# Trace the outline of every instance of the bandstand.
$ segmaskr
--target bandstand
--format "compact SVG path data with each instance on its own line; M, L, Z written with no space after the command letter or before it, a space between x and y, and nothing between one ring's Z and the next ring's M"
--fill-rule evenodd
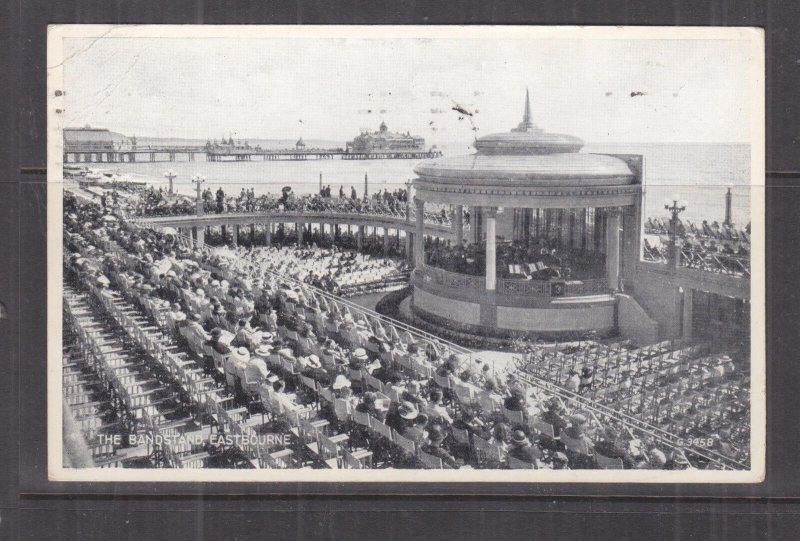
M509 132L484 136L475 141L476 154L427 160L415 167L416 230L415 234L412 309L419 316L436 323L475 332L518 332L536 334L582 333L588 331L609 332L617 328L617 293L630 280L638 260L643 160L641 156L582 153L583 141L573 136L547 133L532 122L528 95L522 122ZM426 203L452 205L454 210L455 243L424 238L423 212ZM465 237L464 210L469 210L470 226Z

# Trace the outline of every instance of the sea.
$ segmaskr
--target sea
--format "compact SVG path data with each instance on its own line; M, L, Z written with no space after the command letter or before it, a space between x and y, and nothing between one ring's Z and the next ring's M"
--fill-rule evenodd
M748 144L667 143L628 144L624 143L602 144L587 143L581 152L624 154L639 154L645 156L645 172L644 187L645 199L644 216L667 218L664 204L667 199L683 200L687 207L681 217L696 222L704 220L723 222L725 213L725 193L730 186L732 194L732 221L742 227L750 221L750 191L764 187L750 187L751 169L751 150ZM91 164L94 169L116 172L132 180L143 181L156 186L167 186L166 172L171 170L175 174L174 187L177 192L188 195L196 193L190 179L197 175L207 178L205 186L215 191L221 187L227 194L239 194L242 188L253 188L256 194L268 193L279 194L283 186L291 186L296 194L317 193L321 177L323 185L330 185L333 195L337 194L341 185L348 195L352 186L362 195L366 176L370 194L376 190L404 188L406 182L414 178L413 168L417 160L376 160L354 161L348 160L262 161L255 157L249 162L208 162L199 154L194 161L183 161L154 163L144 162L108 164ZM469 154L475 150L466 144L437 145L445 156ZM251 145L275 149L276 141L250 141ZM325 147L343 147L345 143L325 142ZM287 141L280 146L286 148L294 144ZM205 141L187 143L202 145Z

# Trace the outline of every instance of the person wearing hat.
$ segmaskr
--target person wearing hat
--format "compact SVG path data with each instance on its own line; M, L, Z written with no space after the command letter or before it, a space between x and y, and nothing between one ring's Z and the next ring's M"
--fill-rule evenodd
M510 388L510 395L504 401L504 406L507 410L514 411L520 411L525 412L526 408L526 396L524 390L517 386Z
M356 348L350 356L350 368L353 370L360 370L364 368L369 359L367 352L364 348Z
M262 345L256 351L256 355L252 355L246 366L243 382L244 390L250 393L257 393L261 385L266 382L268 377L271 375L265 360L269 353L269 349Z
M223 334L222 328L217 327L211 330L209 341L204 342L210 346L218 353L223 355L227 355L231 351L229 346L222 342L220 340Z
M250 360L250 355L249 350L245 347L240 347L232 350L225 362L225 368L226 384L230 390L237 388L238 380L242 379L245 373L246 367Z
M583 393L586 389L591 389L593 382L593 372L590 367L586 366L581 370L580 379L580 383L578 391L579 393Z
M562 443L565 436L575 440L583 441L590 455L594 447L594 444L591 438L587 435L588 421L584 415L579 413L569 417L570 425L562 431ZM586 456L581 456L580 458L588 461L590 457Z
M177 303L174 303L171 308L167 316L167 320L168 326L177 331L183 325L187 318L185 313L181 310L181 306Z
M188 319L188 323L184 332L191 344L192 342L190 336L195 336L199 341L203 342L208 339L206 332L201 323L202 319L199 314L193 313Z
M399 405L388 413L386 417L386 424L402 435L406 432L406 430L419 424L420 413L416 406L412 403L408 401L402 401Z
M338 398L349 398L352 393L350 380L345 376L339 373L336 377L331 386L335 397Z
M561 431L567 428L568 424L567 420L564 415L565 413L565 409L563 403L556 398L552 398L544 404L544 406L546 411L539 417L543 422L551 424L554 429L554 433L555 437L559 437Z
M519 460L536 466L536 460L540 459L542 455L541 450L536 447L532 444L523 430L514 430L511 437L511 444L512 446L509 452L509 455Z
M450 468L456 469L460 467L460 464L444 445L445 434L442 426L433 424L427 428L427 443L421 446L421 450L428 454L435 456L441 459L444 466Z

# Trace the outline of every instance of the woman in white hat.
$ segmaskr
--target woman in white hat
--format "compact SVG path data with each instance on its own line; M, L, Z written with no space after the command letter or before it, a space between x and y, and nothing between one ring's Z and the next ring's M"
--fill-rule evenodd
M349 379L344 375L340 374L335 379L331 387L332 387L333 393L336 398L348 399L352 394L351 383Z
M250 359L250 354L246 347L240 347L233 350L226 361L225 366L226 383L229 389L232 390L236 388L237 378L242 378L247 365Z
M360 370L365 367L369 359L367 352L364 348L356 348L351 355L350 368L354 370Z

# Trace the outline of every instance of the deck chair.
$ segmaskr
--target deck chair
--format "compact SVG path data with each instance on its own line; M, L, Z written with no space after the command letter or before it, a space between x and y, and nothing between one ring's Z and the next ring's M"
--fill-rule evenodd
M442 459L433 455L432 455L420 450L419 453L419 459L422 464L428 469L443 469L444 465Z
M376 433L392 442L393 440L392 429L387 425L381 421L377 419L371 419L372 428Z
M351 452L346 450L343 453L343 467L349 469L363 469L371 467L373 452L366 449L358 449Z
M530 427L537 433L552 439L554 439L555 435L554 426L550 423L549 423L536 419L530 422Z
M536 469L535 465L531 463L524 461L518 459L514 457L509 455L508 458L508 465L510 469Z
M352 408L351 404L346 400L337 398L334 402L334 411L337 418L341 421L346 421L350 419Z
M352 414L352 418L354 422L358 424L366 427L371 429L371 423L372 419L369 413L362 412L356 409L354 409Z
M522 411L516 410L510 410L504 407L502 409L504 418L510 422L510 423L521 424L524 422L524 416Z
M566 449L580 455L587 456L591 455L587 442L585 440L572 438L567 435L562 431L560 438Z
M416 443L402 435L395 430L392 430L392 439L396 445L406 453L413 456L416 456Z
M597 465L601 469L615 470L619 470L624 469L623 462L622 458L612 458L604 456L605 455L596 454L595 457Z
M436 384L441 387L445 389L451 388L451 382L449 376L441 376L436 373L433 373L433 379Z

